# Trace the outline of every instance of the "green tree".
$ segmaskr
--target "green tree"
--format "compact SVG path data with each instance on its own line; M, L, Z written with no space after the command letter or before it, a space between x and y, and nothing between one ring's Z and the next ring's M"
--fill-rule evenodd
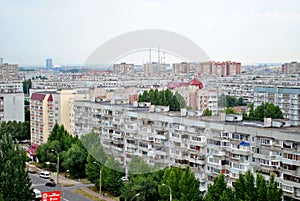
M231 191L233 191L228 187L227 186L227 182L226 184L225 178L223 174L220 175L214 179L214 183L208 187L208 190L204 200L207 201L214 201L223 199L225 200L228 198L226 197L231 197L232 193Z
M244 106L247 104L244 103L244 99L241 97L239 97L236 102L235 105L236 106Z
M233 186L235 191L236 200L240 200L255 201L256 199L256 193L255 180L253 174L248 170L245 175L239 174L239 177L235 182Z
M123 187L123 183L121 179L121 178L123 175L124 169L120 166L119 162L114 160L113 157L109 157L106 161L105 165L103 166L102 173L103 177L102 181L102 185L104 189L114 194L114 196L119 196L121 192L121 188Z
M5 133L0 128L0 151L1 155L0 160L0 200L20 201L28 201L34 199L34 194L31 187L31 182L25 169L25 161L26 159L25 152L21 150L14 146L11 136Z
M85 166L87 158L87 153L85 148L81 145L76 144L72 144L71 148L66 151L63 156L64 160L62 164L62 166L66 169L68 169L71 176L77 178L81 178L85 176Z
M266 195L267 193L266 200L279 201L283 200L282 199L283 194L282 189L278 188L278 182L275 181L275 177L274 174L271 174L269 181L267 183L267 188Z
M212 110L211 110L208 108L206 108L203 114L205 116L212 116Z
M228 114L236 114L235 110L231 107L227 107L226 109L225 107L225 113Z
M29 94L29 89L33 88L32 87L32 83L30 78L29 80L24 80L23 83L23 90L24 94L28 96Z
M12 121L8 121L6 122L2 122L0 126L0 129L4 132L12 137L13 141L18 141L28 139L30 139L30 126L29 122L20 122Z
M272 103L263 103L255 109L253 113L253 117L249 115L249 116L251 120L251 117L255 120L263 121L264 118L271 118L275 119L277 118L282 119L283 117L283 116L282 112L278 106L276 106Z
M95 185L99 187L99 178L100 174L99 170L99 166L102 168L105 163L107 159L107 157L103 149L102 145L98 145L100 146L92 146L89 150L87 158L86 171L86 173L88 180L95 184ZM95 164L96 163L98 164Z
M199 181L195 178L194 173L190 171L189 165L186 169L182 169L179 167L166 168L164 172L163 178L161 183L164 184L168 185L171 189L172 191L172 195L174 200L179 200L183 201L186 200L197 201L202 200L202 197L199 190ZM161 198L161 200L169 200L169 189L166 187L168 186L160 185L158 191L159 189L159 194Z

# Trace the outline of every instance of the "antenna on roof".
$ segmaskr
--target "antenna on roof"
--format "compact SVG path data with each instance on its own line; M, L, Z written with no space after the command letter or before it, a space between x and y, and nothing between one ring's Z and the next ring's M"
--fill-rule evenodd
M149 48L149 62L151 65L151 45Z
M160 47L158 45L158 64L160 64Z

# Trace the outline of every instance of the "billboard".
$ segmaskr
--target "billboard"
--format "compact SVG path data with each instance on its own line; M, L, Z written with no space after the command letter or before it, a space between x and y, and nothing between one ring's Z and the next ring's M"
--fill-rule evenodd
M49 192L42 192L42 201L60 201L61 199L60 200L61 195L60 191L53 191Z

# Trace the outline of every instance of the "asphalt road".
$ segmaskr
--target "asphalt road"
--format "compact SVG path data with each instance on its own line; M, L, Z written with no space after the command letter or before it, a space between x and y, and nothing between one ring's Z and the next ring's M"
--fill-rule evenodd
M37 189L41 191L41 192L45 192L59 190L61 191L61 196L63 192L64 194L64 201L92 201L73 192L71 191L73 190L84 186L86 185L78 185L67 187L62 188L61 186L51 187L45 186L46 182L50 181L48 179L44 179L39 177L38 173L33 173L35 174L28 173L30 178L31 178L32 183L32 187ZM62 198L61 199L62 201Z

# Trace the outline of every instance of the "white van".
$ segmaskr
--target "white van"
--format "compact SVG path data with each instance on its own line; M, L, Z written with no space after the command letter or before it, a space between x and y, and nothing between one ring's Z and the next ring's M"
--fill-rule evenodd
M40 175L39 175L41 178L48 179L50 178L50 172L48 171L43 171L45 170L41 171Z

